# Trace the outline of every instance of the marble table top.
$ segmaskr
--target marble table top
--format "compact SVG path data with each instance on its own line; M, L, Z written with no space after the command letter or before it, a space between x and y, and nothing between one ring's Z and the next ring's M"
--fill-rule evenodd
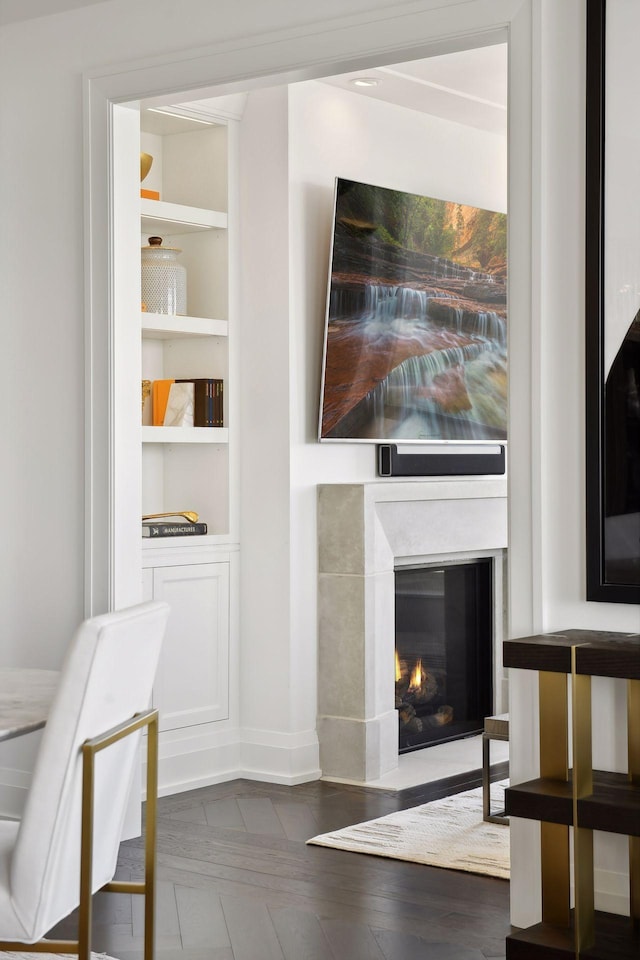
M45 725L54 693L59 681L59 672L51 670L16 668L0 668L0 741L14 738L41 728Z

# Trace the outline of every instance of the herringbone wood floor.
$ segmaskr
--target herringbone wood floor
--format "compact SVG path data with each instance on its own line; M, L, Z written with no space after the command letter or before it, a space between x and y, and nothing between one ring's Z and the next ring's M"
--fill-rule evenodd
M161 799L159 805L157 936L157 960L456 960L481 960L504 957L504 942L508 930L508 882L397 861L305 845L305 841L314 835L422 803L441 795L475 785L475 781L433 784L401 794L320 782L291 787L239 780ZM93 949L123 960L141 960L143 919L141 898L102 893L95 898ZM122 843L118 877L136 879L142 876L142 846L139 840ZM51 932L51 936L73 935L72 917Z

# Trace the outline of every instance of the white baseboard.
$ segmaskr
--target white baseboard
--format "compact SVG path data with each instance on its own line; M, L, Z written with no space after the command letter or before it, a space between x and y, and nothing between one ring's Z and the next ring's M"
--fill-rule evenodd
M241 733L240 764L247 778L293 785L321 777L319 761L319 744L315 730L301 733L285 734L279 732L244 729Z
M595 906L597 910L628 916L630 908L629 885L629 878L627 873L595 868L594 872Z
M239 778L292 785L320 778L321 774L318 759L318 743L314 730L299 734L283 734L278 732L234 729L214 730L207 724L196 728L168 732L161 735L159 753L159 796L165 796Z

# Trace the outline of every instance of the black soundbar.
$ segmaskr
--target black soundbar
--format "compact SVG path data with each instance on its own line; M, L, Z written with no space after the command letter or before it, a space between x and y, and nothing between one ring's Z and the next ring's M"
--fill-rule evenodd
M445 452L435 449L431 452L412 452L410 447L400 453L396 444L379 444L378 449L378 474L382 477L458 476L501 474L505 474L505 448L502 444L497 447L491 446L485 453L481 447L476 447L474 452L468 452L461 447L451 447Z

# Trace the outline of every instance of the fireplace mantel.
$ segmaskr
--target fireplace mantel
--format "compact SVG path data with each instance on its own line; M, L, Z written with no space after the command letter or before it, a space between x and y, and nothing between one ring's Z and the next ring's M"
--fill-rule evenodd
M456 478L319 485L318 490L319 586L318 728L322 776L362 783L379 778L398 766L398 737L394 675L394 568L401 563L428 563L482 556L502 557L507 548L507 485L505 477L476 479ZM502 577L496 577L497 592L493 602L502 612ZM498 674L495 689L499 691L501 678Z

